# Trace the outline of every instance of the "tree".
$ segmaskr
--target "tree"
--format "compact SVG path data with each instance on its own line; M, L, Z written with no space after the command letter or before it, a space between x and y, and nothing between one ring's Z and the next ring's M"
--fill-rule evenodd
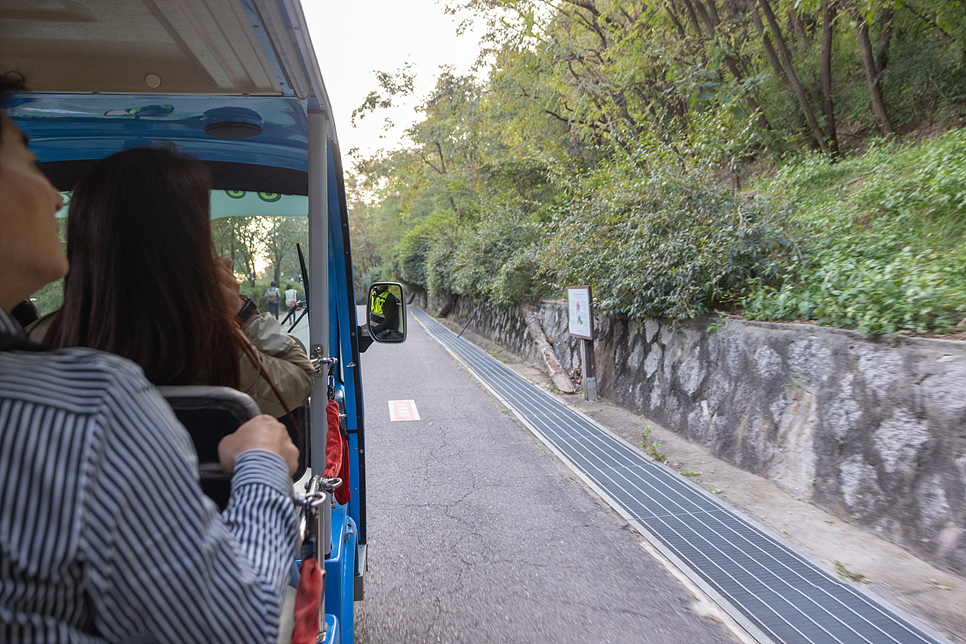
M263 225L265 231L264 244L266 257L273 276L272 280L278 285L282 284L283 278L301 280L301 275L296 246L301 243L303 248L307 247L308 235L308 219L304 217L269 217Z
M263 249L264 228L262 218L254 217L225 217L212 220L212 232L216 250L220 255L231 257L233 269L236 273L244 274L250 286L254 286L256 278L256 261Z

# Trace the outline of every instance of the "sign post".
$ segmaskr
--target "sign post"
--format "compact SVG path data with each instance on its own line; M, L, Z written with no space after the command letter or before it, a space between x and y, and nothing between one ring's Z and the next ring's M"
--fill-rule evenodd
M590 286L572 286L567 288L568 296L569 325L568 330L571 337L581 338L581 354L582 382L586 400L593 402L597 400L595 360L593 342L593 319L592 296Z

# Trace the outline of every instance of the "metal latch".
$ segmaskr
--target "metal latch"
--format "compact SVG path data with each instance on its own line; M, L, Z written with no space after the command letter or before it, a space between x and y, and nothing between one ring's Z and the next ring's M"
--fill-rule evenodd
M310 358L316 374L321 375L326 375L326 367L323 365L328 365L333 366L338 363L338 357L325 357L322 345L316 344L311 346L311 353Z

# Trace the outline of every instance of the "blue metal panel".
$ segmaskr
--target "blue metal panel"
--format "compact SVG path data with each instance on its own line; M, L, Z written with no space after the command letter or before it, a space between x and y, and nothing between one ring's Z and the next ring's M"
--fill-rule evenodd
M137 95L30 94L12 96L6 114L31 138L31 147L42 162L66 161L102 158L122 150L168 140L190 155L206 161L248 163L303 171L307 171L307 103L294 98L276 97L241 97L219 96L206 97ZM262 133L249 138L223 139L210 136L203 129L210 123L233 119L261 121Z
M358 532L353 521L350 517L347 521L347 538L345 544L345 555L341 572L341 595L343 644L353 644L354 640L354 582L355 562Z
M337 505L332 511L332 550L324 565L326 572L325 603L325 613L335 615L339 620L342 644L352 644L354 635L353 617L354 605L353 600L356 545L356 526L347 514L343 505Z
M355 317L348 308L354 305L355 297L346 237L342 230L349 225L344 216L338 188L341 184L341 177L337 175L333 146L330 141L329 152L329 212L340 216L330 216L330 250L329 254L330 296L330 318L332 333L332 347L338 352L345 395L347 427L350 433L349 444L350 480L342 483L351 487L351 497L349 505L349 514L360 529L364 530L364 518L361 513L360 473L361 473L358 435L358 409L361 393L356 391L353 371L359 368L353 353L352 334L357 332L354 326ZM349 378L349 385L345 385L345 378Z

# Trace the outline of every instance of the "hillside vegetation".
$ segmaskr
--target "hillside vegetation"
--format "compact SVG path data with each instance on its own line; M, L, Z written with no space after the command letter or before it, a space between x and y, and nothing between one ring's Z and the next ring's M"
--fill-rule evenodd
M560 294L565 284L591 284L599 310L611 315L681 319L721 311L763 319L813 320L874 333L951 331L966 317L966 131L960 129L966 109L966 7L959 1L898 2L734 0L475 0L461 4L490 25L479 76L462 76L443 70L434 92L422 102L422 119L409 130L410 145L357 160L358 182L349 181L350 215L355 234L358 283L394 278L445 301L462 295L502 309ZM353 118L370 118L412 90L412 75L407 68L378 76L378 85Z

